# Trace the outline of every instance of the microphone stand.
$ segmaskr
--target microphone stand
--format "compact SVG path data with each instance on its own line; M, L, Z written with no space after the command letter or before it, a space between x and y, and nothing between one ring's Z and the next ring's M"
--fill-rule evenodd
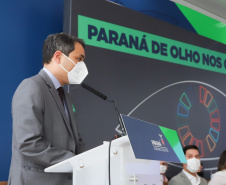
M124 124L121 116L116 105L116 102L113 100L109 100L106 95L103 94L95 89L84 83L80 84L82 85L82 87L91 92L97 96L104 100L107 100L108 102L112 102L114 103L114 107L117 115L118 117L118 121L121 128L121 136L123 136L127 135L126 130L124 126Z
M118 109L116 105L116 102L113 100L106 99L107 101L112 102L114 103L114 107L117 115L118 117L118 121L121 128L121 133L122 131L121 136L123 136L127 135L124 125L124 123L122 119L121 114L120 114Z

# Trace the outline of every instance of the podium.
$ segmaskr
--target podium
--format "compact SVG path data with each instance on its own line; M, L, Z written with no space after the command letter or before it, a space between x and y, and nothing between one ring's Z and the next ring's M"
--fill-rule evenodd
M160 165L158 161L140 159L136 159L133 152L128 136L123 136L123 137L116 139L111 142L110 157L110 175L111 185L162 185L162 183L159 168ZM73 173L73 185L109 185L109 148L110 142L104 142L103 144L97 147L61 162L49 167L45 169L45 172L64 173Z
M122 115L122 118L128 135L114 140L111 142L105 142L101 145L88 151L66 160L45 169L45 172L66 173L73 173L73 185L108 185L110 177L111 185L162 185L162 177L160 174L160 161L169 161L173 162L186 163L186 159L183 152L178 136L175 130L170 129L133 118L128 116ZM109 155L109 145L110 149L110 158ZM109 158L110 160L110 169L109 166ZM109 168L110 170L110 176L109 173Z

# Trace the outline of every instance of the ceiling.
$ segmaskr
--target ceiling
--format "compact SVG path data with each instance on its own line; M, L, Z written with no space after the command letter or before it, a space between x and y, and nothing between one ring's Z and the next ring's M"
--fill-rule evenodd
M203 14L208 16L225 24L226 24L226 0L170 0L172 1L190 8Z

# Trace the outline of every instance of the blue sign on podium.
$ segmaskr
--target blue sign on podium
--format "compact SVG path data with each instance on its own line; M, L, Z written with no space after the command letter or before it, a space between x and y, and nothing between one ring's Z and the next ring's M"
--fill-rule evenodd
M125 115L121 115L131 144L136 158L141 159L146 159L162 161L166 161L182 163L186 163L186 159L181 146L179 138L176 131L165 127L160 126L140 120Z

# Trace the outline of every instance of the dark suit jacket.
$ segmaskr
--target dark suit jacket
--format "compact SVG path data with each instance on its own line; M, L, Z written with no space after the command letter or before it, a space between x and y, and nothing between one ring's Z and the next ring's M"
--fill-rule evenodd
M172 178L169 182L169 185L192 185L190 181L186 175L185 175L183 171L181 172L177 175ZM201 180L200 185L207 185L207 182L204 178L200 177Z
M45 173L43 169L64 160L84 151L85 146L81 139L76 125L75 112L73 112L73 106L69 96L65 92L65 97L69 116L69 120L67 117L64 108L57 91L48 75L42 70L41 70L38 75L24 80L19 86L16 91L13 98L12 105L13 129L12 154L12 158L9 177L8 184L13 185L67 185L72 184L71 175L67 174Z

